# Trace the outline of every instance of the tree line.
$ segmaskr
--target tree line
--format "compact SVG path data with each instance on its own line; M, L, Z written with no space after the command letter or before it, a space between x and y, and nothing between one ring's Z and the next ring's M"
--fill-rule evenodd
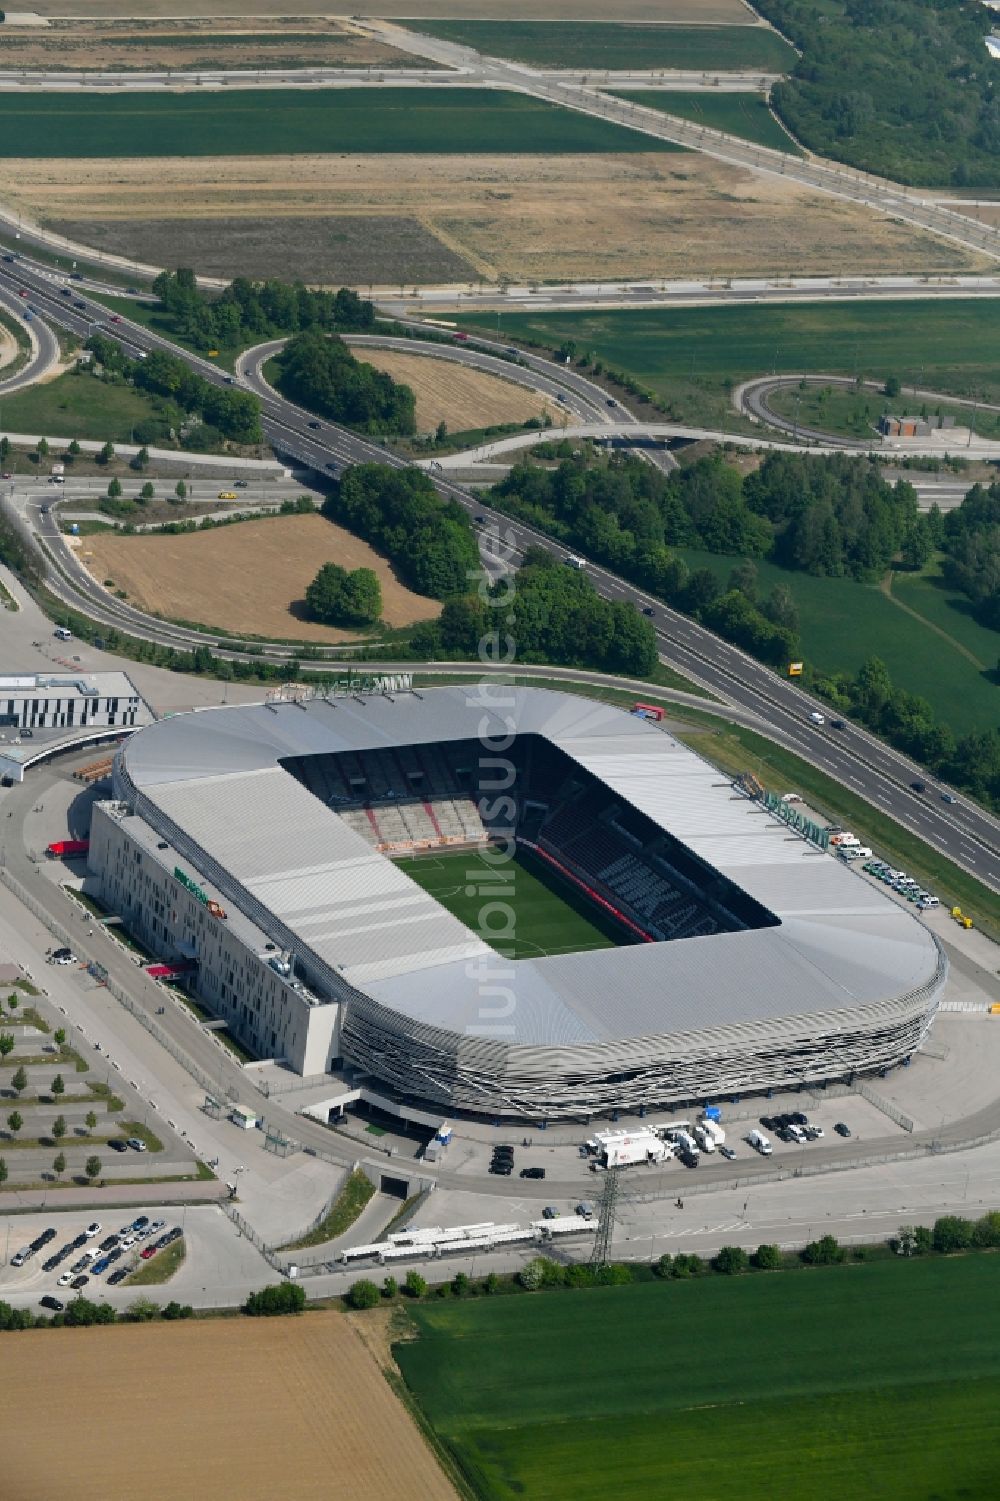
M756 9L792 41L801 54L790 78L778 83L771 94L774 108L796 137L815 152L911 185L1000 186L1000 99L993 97L1000 70L983 41L996 23L985 5L964 0L756 0Z
M160 301L165 317L173 332L199 348L236 348L271 338L311 329L326 331L365 331L374 323L374 304L346 287L334 292L308 289L300 283L292 284L278 280L255 282L243 277L234 279L221 294L210 296L198 288L193 270L185 268L163 272L153 281L153 290Z
M198 420L198 430L188 435L187 446L205 449L215 446L217 440L224 439L243 445L254 445L263 441L259 400L253 393L226 386L216 386L189 368L183 360L161 350L152 350L146 359L131 359L115 341L97 333L88 340L87 346L107 378L118 379L172 404L178 413Z
M989 808L1000 809L1000 731L993 729L968 734L957 741L949 725L938 721L928 700L894 686L884 661L872 656L853 678L847 673L812 676L809 685L837 709L851 715L880 736Z
M284 396L327 419L369 434L412 435L415 431L415 398L412 390L371 365L357 360L341 338L310 330L291 338L276 360L277 374L274 384Z
M378 620L382 610L382 598L380 581L374 570L364 567L349 571L334 563L328 562L322 566L316 576L306 589L305 600L310 617L319 622L336 626L352 626L372 624Z
M559 665L583 664L611 672L646 677L655 669L658 659L656 639L652 625L627 602L611 602L599 596L584 573L566 566L541 547L527 550L513 592L502 579L487 590L465 594L446 603L438 621L421 623L411 635L411 651L420 658L479 659L485 649L493 660L508 660L511 651L518 662L548 662Z
M992 629L1000 630L1000 483L995 482L987 487L977 483L969 491L960 505L943 518L941 543L945 556L942 571L946 582L963 593L972 604L975 618Z

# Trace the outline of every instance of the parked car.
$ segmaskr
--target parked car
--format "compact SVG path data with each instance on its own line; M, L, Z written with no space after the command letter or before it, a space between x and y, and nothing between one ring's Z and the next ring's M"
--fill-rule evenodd
M73 1280L74 1274L71 1270L61 1274L57 1281L57 1285L61 1287L69 1286Z
M495 1159L490 1163L489 1172L498 1175L508 1176L512 1174L513 1166L511 1162L501 1159Z
M108 1258L105 1256L94 1262L90 1270L92 1275L97 1276L102 1275L107 1269L110 1263Z
M90 1279L87 1275L82 1274L75 1277L70 1284L71 1289L78 1291L87 1285Z
M130 1137L127 1142L128 1147L138 1152L145 1152L147 1149L146 1143L137 1137Z
M849 1138L852 1134L850 1129L844 1122L836 1122L833 1128L835 1133L844 1138Z
M128 1146L125 1141L117 1138L111 1138L108 1143L111 1149L119 1153L127 1152Z
M540 1180L545 1178L546 1174L545 1168L541 1167L526 1167L521 1169L520 1173L520 1177L524 1179L531 1179Z
M149 1227L150 1233L155 1233L166 1228L166 1222L163 1220L154 1220Z
M152 1245L144 1248L140 1253L141 1259L146 1260L151 1259L156 1253L159 1248L157 1245Z
M33 1253L29 1246L16 1253L11 1259L11 1265L14 1267L20 1267L30 1260Z
M149 1217L144 1215L136 1218L132 1223L130 1227L132 1231L137 1231L149 1224Z
M81 1232L70 1243L70 1249L76 1249L85 1245L87 1238L86 1234Z
M116 1285L123 1281L128 1274L128 1268L124 1267L117 1269L108 1276L108 1285Z
M55 1228L50 1227L40 1233L32 1243L32 1248L36 1251L41 1249L55 1239L57 1232Z
M65 1304L58 1299L51 1295L46 1294L42 1297L40 1301L42 1307L49 1309L54 1312L59 1312L63 1311Z
M92 1238L100 1233L102 1228L100 1223L95 1221L88 1225L84 1233L87 1238Z
M721 1155L728 1160L734 1160L737 1156L737 1154L732 1147L723 1144L719 1149Z
M547 1220L553 1219L559 1216L560 1212L558 1209L550 1205L546 1205L543 1210L543 1218Z

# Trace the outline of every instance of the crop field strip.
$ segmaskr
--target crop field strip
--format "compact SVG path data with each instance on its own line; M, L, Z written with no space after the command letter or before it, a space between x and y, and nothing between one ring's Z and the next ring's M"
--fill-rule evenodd
M507 58L537 67L558 69L591 68L603 70L625 69L786 72L794 66L797 54L776 32L763 26L653 25L622 25L622 19L611 22L516 20L406 21L408 29L474 49L484 55Z
M570 1493L576 1501L647 1501L650 1496L737 1496L744 1501L799 1495L814 1501L893 1501L919 1497L978 1498L993 1494L1000 1455L1000 1348L995 1337L995 1256L899 1263L887 1261L849 1267L455 1303L413 1309L420 1339L393 1347L396 1358L422 1408L483 1501L561 1501Z
M913 300L795 305L765 304L746 307L675 308L569 313L504 313L506 334L555 348L569 338L613 368L628 372L670 404L676 421L722 423L733 420L729 391L733 382L770 373L818 372L883 380L892 373L903 383L1000 403L1000 375L995 356L1000 327L1000 302L957 298L934 301ZM475 314L453 315L464 328L476 326ZM492 326L488 317L481 324L488 333Z
M404 383L413 390L416 400L417 433L433 432L442 420L452 433L475 430L497 424L520 423L549 414L555 423L560 415L555 400L533 392L528 388L484 371L423 354L411 354L359 346L354 351L357 358L388 374L398 383Z
M676 152L681 148L523 95L471 88L374 88L362 90L274 90L225 93L48 94L30 98L0 94L0 133L5 157L40 158L211 157L329 152L346 153L386 152L479 154L484 153Z
M498 866L496 861L487 862L477 850L403 858L394 862L438 902L492 946L519 960L616 946L627 940L624 931L599 917L596 909L538 860L520 852L509 863ZM494 940L488 926L480 932L481 912L495 900L509 905L514 915L510 934ZM498 880L498 872L510 878Z
M794 155L801 155L799 148L771 111L761 94L699 91L649 90L613 90L614 95L647 108L682 117L700 125L736 136L762 146Z

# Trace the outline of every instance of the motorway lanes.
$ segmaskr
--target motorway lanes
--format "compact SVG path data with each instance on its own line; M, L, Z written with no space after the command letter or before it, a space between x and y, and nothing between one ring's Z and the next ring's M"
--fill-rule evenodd
M0 306L12 319L25 328L32 342L31 356L25 365L15 373L5 377L0 374L0 396L9 395L41 379L58 361L60 352L58 341L48 325L33 316L26 318L27 309L26 301L7 288L0 288Z
M841 732L810 723L809 714L823 708L793 684L780 678L742 652L602 568L594 567L589 573L600 594L656 611L654 619L663 660L725 698L758 714L768 722L776 738L893 817L996 890L1000 890L1000 820L965 800L944 806L935 787L923 796L910 789L910 781L927 781L925 770L849 722ZM262 400L263 424L269 440L282 452L322 473L337 474L353 463L377 462L403 468L403 462L372 441L325 423L311 429L308 414L271 392ZM438 492L485 518L516 552L536 543L552 548L551 539L520 523L511 523L441 475L432 476ZM148 331L125 322L108 326L107 332L130 347L162 347L172 351L217 385L227 379L210 362L198 359ZM48 279L21 263L17 276L31 285L36 301L58 322L78 327L87 315L68 307ZM89 575L75 581L90 603L88 609L107 603ZM0 267L0 288L10 279L5 267Z

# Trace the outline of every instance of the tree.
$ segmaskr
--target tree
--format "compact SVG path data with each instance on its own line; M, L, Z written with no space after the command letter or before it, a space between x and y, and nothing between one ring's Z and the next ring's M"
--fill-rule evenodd
M103 446L98 455L98 462L106 465L115 457L115 450L112 443L108 440Z
M538 1290L543 1285L544 1275L544 1266L541 1258L535 1258L524 1265L517 1273L517 1280L521 1287L528 1291Z
M68 446L67 452L70 457L74 459L81 453L81 445L76 439L72 440Z
M113 477L107 488L107 496L111 499L117 499L121 497L122 493L122 486L120 481L117 477Z
M53 1040L60 1048L65 1045L67 1033L65 1028L59 1027L53 1032Z
M151 1299L141 1295L129 1305L125 1312L125 1319L131 1322L148 1322L157 1318L159 1314L159 1306Z
M501 1284L498 1274L491 1271L483 1281L483 1292L487 1295L494 1295L499 1291Z
M416 1299L422 1298L427 1293L427 1281L413 1269L407 1273L403 1286L403 1292L409 1297Z
M15 1040L13 1035L9 1033L0 1033L0 1057L7 1057L13 1049L15 1044Z
M451 1285L452 1291L456 1297L463 1297L467 1295L471 1288L471 1283L469 1277L463 1272L459 1272L453 1277Z
M1000 1246L1000 1212L990 1211L975 1222L972 1232L972 1245L978 1248L995 1248Z
M15 993L11 993L7 999L7 1003L12 1013L17 1011L19 1004L19 999Z
M148 481L142 485L140 492L140 498L145 501L153 499L155 495L155 488L152 482Z
M670 1253L664 1253L659 1258L655 1265L655 1273L660 1277L666 1279L670 1278L672 1274L672 1269L673 1259Z
M19 1112L15 1110L8 1115L7 1120L8 1127L12 1135L16 1136L22 1128L24 1123L23 1118Z
M834 1236L828 1234L815 1241L809 1242L802 1251L802 1260L808 1265L832 1265L843 1261L846 1253Z
M0 461L6 461L11 450L10 439L5 435L0 438Z
M972 1243L973 1226L970 1220L957 1216L943 1216L936 1220L933 1229L933 1249L940 1253L947 1254L968 1248Z
M4 1158L0 1157L0 1185L6 1182L8 1177L8 1170L6 1162Z
M85 1123L89 1133L92 1134L98 1123L98 1117L94 1111L89 1111L85 1118Z
M705 1270L705 1265L701 1257L694 1253L679 1253L674 1257L671 1274L674 1278L685 1279L701 1276Z
M743 594L752 602L756 601L758 589L758 571L754 562L747 558L740 561L732 570L729 577L728 587L730 591L735 590Z
M175 487L174 493L177 499L183 502L187 497L187 487L184 480L179 480Z
M744 1272L749 1268L749 1257L743 1248L731 1245L722 1247L712 1260L711 1265L716 1272L727 1275L732 1275Z
M52 1095L59 1099L65 1092L65 1083L61 1074L57 1074L53 1079L50 1088Z
M101 1171L101 1160L95 1155L87 1157L84 1167L86 1176L93 1182L99 1175Z
M258 1292L251 1293L243 1306L243 1312L251 1316L277 1316L300 1313L306 1304L304 1289L298 1284L287 1280L275 1285L271 1285Z
M20 1096L26 1088L28 1083L28 1076L26 1071L23 1066L19 1066L13 1075L11 1081L12 1086L16 1093Z
M778 1245L771 1243L761 1243L753 1253L750 1259L753 1266L759 1270L767 1271L780 1270L783 1265L783 1255Z
M168 1321L188 1319L193 1317L194 1311L192 1305L180 1305L176 1300L172 1300L161 1309L161 1317Z
M383 1280L382 1291L382 1296L387 1299L394 1299L398 1292L398 1284L397 1279L391 1275L387 1275Z
M883 389L886 397L893 399L899 396L901 391L901 384L897 375L890 375L885 381Z
M43 436L36 445L36 451L41 459L46 457L50 450L48 442Z
M362 568L349 572L335 563L326 563L320 569L313 581L307 586L305 597L307 607L312 617L325 623L344 625L368 624L378 620L382 607L381 589L378 577L372 569Z
M362 1279L352 1285L347 1294L345 1300L352 1309L360 1310L374 1308L380 1301L380 1292L375 1282L369 1279Z
M60 1141L66 1134L68 1127L64 1116L60 1114L53 1123L52 1130L52 1136L56 1141Z
M138 449L131 462L131 467L140 471L146 468L149 462L149 454L147 446L143 445Z
M67 1161L64 1153L60 1151L55 1158L53 1162L53 1169L57 1177L61 1178L66 1169Z

